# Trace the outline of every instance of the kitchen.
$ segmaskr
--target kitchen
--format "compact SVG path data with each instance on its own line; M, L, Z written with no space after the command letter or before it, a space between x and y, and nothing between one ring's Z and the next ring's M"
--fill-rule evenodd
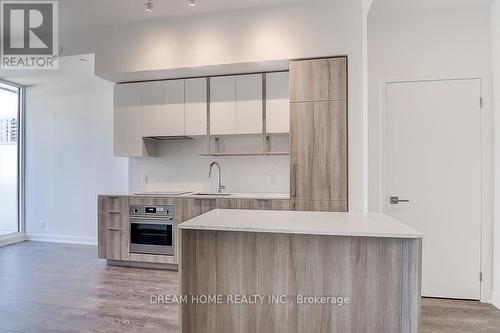
M51 331L238 332L340 331L351 332L422 332L493 329L498 328L494 218L493 93L489 92L493 42L490 3L459 6L451 3L410 5L378 0L371 4L321 0L273 1L268 5L238 2L224 5L199 1L167 4L160 1L114 3L100 7L96 2L84 8L73 0L60 0L59 70L43 72L0 71L0 77L19 94L19 188L17 233L0 238L0 254L1 279L5 298L0 304L1 330L27 332ZM293 304L219 302L214 305L158 301L176 296L233 296L249 294L268 299L297 298ZM296 304L301 296L342 300L341 304ZM422 39L424 25L438 31L435 41ZM450 26L459 29L466 20L468 33L454 39ZM86 20L67 20L80 12ZM34 320L19 320L30 313ZM400 14L408 18L405 22L396 19ZM28 262L37 263L28 273ZM438 60L430 62L426 51Z
M150 263L176 264L178 250L169 249L171 256L157 257L155 252L134 253L132 239L139 241L142 237L147 247L160 221L156 218L148 225L146 217L169 217L171 222L162 224L163 238L158 233L158 240L164 242L168 233L168 245L175 248L176 225L214 209L241 209L335 211L347 211L347 57L295 61L290 63L290 71L190 79L182 79L154 82L115 85L114 132L114 154L129 157L144 156L151 157L161 144L176 145L182 140L199 141L186 143L203 149L200 160L205 161L208 178L196 188L191 188L196 171L187 173L189 184L174 183L170 189L168 182L143 184L132 197L100 196L99 242L100 258L104 259L136 262L139 254L144 260L151 254ZM261 169L278 169L278 176L289 175L289 181L280 180L282 193L232 193L228 191L242 185L223 185L223 173L218 162L208 162L219 157L237 159L242 157L253 165L254 157L263 158ZM139 172L147 170L165 171L154 158L146 159L137 158L131 162L132 178L151 179L151 175L135 175L135 162L140 163ZM171 161L169 167L178 168L193 164L203 168L199 161L190 162L198 157L194 155ZM286 148L279 151L275 149L275 137ZM213 176L217 182L215 188L207 186L207 181ZM254 188L268 189L270 184L253 184ZM188 148L180 151L186 156L192 149ZM308 112L304 105L310 105L314 113ZM286 165L287 169L279 170L280 165ZM194 140L188 135L201 137ZM162 159L173 158L167 154ZM148 168L147 163L156 164Z

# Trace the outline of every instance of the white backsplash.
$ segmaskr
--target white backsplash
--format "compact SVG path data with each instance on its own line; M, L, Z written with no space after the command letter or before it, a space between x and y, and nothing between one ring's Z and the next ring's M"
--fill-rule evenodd
M209 165L213 161L217 161L222 167L222 181L226 188L225 192L240 193L289 193L289 185L290 159L288 155L270 156L243 156L215 157L199 156L200 153L206 153L207 147L207 140L201 139L158 142L158 157L150 158L130 158L130 192L137 192L172 189L180 190L206 191L211 192L217 190L217 172L215 168L212 178L208 178Z

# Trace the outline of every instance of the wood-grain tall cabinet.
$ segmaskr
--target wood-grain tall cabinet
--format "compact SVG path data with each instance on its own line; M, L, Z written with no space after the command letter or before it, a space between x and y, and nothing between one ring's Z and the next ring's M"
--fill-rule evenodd
M292 209L299 210L326 211L348 211L347 126L347 57L342 57L333 58L291 61L290 66L290 136L291 158L291 189Z

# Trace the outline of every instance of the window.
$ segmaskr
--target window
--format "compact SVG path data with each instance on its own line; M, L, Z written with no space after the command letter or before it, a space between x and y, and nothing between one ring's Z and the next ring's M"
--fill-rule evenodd
M9 234L17 233L21 231L20 218L21 171L21 146L20 142L21 136L20 124L21 116L21 88L1 82L0 83L0 187L0 237Z

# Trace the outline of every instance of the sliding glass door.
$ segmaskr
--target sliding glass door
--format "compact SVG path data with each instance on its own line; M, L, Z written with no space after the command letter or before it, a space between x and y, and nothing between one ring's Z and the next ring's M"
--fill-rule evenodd
M21 107L20 88L16 87L0 82L0 237L11 234L20 232L20 166L20 138L21 128L20 123Z

